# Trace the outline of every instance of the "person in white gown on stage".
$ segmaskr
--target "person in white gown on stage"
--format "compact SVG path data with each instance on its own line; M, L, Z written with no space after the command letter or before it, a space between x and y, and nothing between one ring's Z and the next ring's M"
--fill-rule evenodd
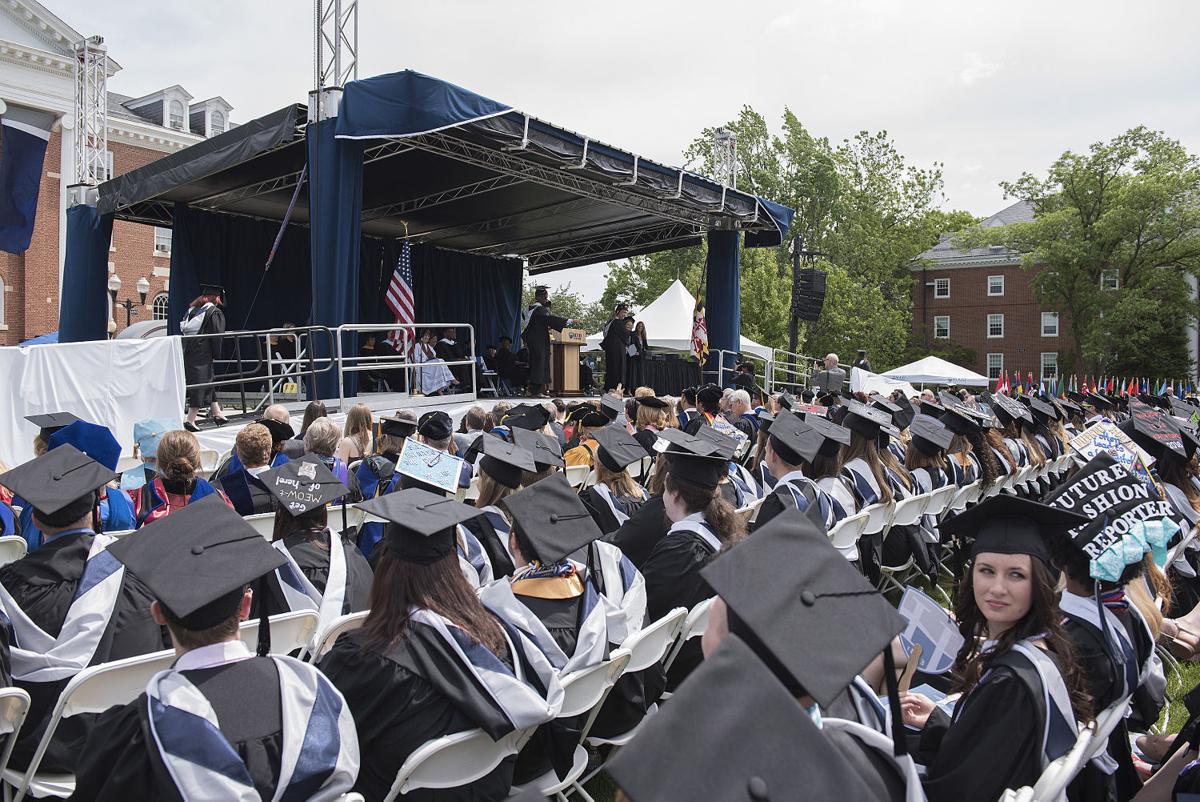
M414 389L425 395L435 395L443 393L447 388L458 383L444 362L436 356L433 343L433 335L427 330L423 330L413 348L412 357L413 362L427 365L415 370Z

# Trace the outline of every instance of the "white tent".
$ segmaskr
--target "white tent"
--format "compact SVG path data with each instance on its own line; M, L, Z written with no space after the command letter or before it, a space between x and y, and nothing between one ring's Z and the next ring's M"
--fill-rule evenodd
M889 396L897 389L901 390L906 397L910 398L920 393L908 382L891 378L852 366L850 387L852 392L863 392L869 395L873 393Z
M881 375L890 378L917 384L963 385L987 387L990 382L988 378L935 356L929 356L912 363L887 371Z
M695 299L682 282L677 279L665 292L635 315L636 320L645 323L649 346L658 349L690 353ZM742 336L740 340L740 350L767 360L771 359L771 349ZM603 333L596 333L588 336L586 350L599 350Z

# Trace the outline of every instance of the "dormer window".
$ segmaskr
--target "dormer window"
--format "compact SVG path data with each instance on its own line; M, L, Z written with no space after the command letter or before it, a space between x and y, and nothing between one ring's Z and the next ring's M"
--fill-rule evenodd
M184 130L184 106L182 102L178 100L171 100L169 103L169 127L179 130Z

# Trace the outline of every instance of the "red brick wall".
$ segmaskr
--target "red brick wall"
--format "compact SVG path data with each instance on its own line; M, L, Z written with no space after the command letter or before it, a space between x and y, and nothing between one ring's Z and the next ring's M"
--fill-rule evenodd
M170 259L154 255L154 227L141 224L116 220L113 229L113 249L109 254L109 260L123 283L117 301L129 299L138 304L139 298L136 285L139 278L146 277L151 286L144 305L136 305L131 323L152 318L152 303L155 296L167 291ZM110 143L109 149L113 154L114 175L119 175L141 167L165 155L161 152L119 143ZM126 309L117 307L115 315L118 331L125 329ZM161 275L155 275L156 268Z
M934 316L950 316L950 342L975 351L975 363L964 366L987 375L987 353L1004 353L1004 368L1011 377L1015 370L1023 377L1032 372L1036 379L1040 377L1040 355L1044 352L1058 352L1060 365L1064 360L1063 353L1074 347L1065 322L1060 316L1058 337L1041 337L1041 311L1053 311L1037 302L1031 287L1031 279L1036 275L1017 265L999 267L936 268L914 272L913 332L917 342L937 343L933 336ZM987 334L988 314L1004 314L1004 337L990 339ZM950 278L950 298L935 298L935 288L925 284L940 278ZM1004 296L987 296L988 276L1004 276Z

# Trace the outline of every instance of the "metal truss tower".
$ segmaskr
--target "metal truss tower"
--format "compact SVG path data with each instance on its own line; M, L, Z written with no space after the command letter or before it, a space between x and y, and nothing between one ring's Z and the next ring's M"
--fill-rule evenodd
M74 105L75 129L75 155L74 184L94 186L108 179L107 100L106 82L108 71L107 49L101 36L93 36L74 44L75 66Z
M323 119L328 115L336 113L336 109L321 108L330 99L324 90L343 87L348 81L358 79L357 55L358 45L358 0L314 0L314 61L315 93L318 106L315 119Z
M729 188L736 189L737 185L738 160L737 155L737 137L735 132L724 128L718 128L713 132L712 143L712 156L714 172L713 177Z

